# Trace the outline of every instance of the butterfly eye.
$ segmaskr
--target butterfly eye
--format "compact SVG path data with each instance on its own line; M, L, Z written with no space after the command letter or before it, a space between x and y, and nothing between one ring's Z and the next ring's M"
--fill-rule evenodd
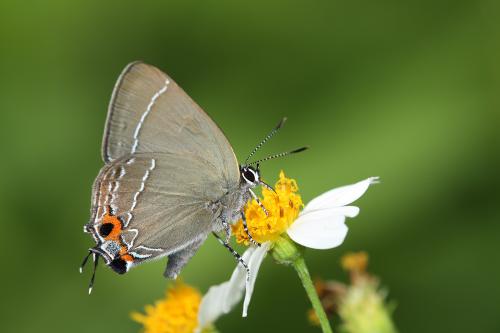
M253 171L249 169L248 169L244 171L244 177L247 181L252 183L255 182L255 175Z
M106 237L112 232L114 225L111 223L105 223L101 225L99 229L99 233L102 237Z

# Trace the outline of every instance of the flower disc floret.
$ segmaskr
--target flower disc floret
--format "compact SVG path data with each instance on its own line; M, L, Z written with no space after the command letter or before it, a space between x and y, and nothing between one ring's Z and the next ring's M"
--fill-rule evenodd
M133 320L143 325L143 333L192 333L198 325L198 312L202 297L200 293L194 288L182 283L178 283L167 290L164 299L156 301L154 305L145 305L145 314L134 312L131 315Z
M250 201L245 208L245 215L249 232L255 240L261 243L269 241L274 241L284 232L288 229L288 228L298 216L303 204L301 197L298 193L298 187L295 180L286 177L285 173L281 171L278 180L275 185L275 192L266 188L262 188L262 197L261 202L268 212L267 216L256 200ZM238 243L242 243L248 246L250 244L248 236L243 227L241 219L232 227L232 231Z

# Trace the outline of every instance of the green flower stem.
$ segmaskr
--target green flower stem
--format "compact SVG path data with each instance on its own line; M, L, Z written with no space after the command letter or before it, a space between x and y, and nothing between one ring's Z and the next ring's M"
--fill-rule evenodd
M304 259L299 249L295 244L295 243L285 236L278 239L274 244L272 251L273 258L280 264L289 265L293 266L297 273L300 279L308 297L319 320L323 333L333 333L325 312L320 300L317 294L309 273Z
M325 312L320 300L317 294L309 273L303 257L300 257L292 264L296 271L309 298L312 304L314 310L318 318L323 332L326 333L332 333L332 330Z

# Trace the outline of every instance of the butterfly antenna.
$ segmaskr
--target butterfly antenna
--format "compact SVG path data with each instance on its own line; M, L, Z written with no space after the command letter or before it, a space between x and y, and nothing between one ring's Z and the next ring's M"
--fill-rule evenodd
M307 146L306 146L290 151L284 152L277 154L268 156L262 159L252 162L247 165L250 165L258 164L261 162L267 161L273 159L282 157L293 154L301 152L306 150L310 147Z
M95 278L95 274L97 269L99 258L99 254L93 253L94 267L93 272L89 285L89 295L91 294L94 283Z
M271 138L279 131L286 121L288 119L285 117L283 118L282 118L278 125L260 142L254 149L246 159L244 163L246 166L248 161L267 141Z
M83 269L86 264L88 260L88 259L92 253L89 249L89 252L85 257L79 269L79 272L82 273L83 271Z

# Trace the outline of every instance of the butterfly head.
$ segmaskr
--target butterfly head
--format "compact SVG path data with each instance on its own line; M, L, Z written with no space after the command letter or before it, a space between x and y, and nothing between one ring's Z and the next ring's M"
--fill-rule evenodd
M260 172L258 164L256 168L255 168L251 166L244 166L240 167L240 173L242 181L246 183L249 187L254 187L260 184Z
M251 166L245 165L240 167L241 182L248 188L252 188L257 186L260 185L274 192L274 189L260 178L260 171L259 164L257 164L255 168Z

